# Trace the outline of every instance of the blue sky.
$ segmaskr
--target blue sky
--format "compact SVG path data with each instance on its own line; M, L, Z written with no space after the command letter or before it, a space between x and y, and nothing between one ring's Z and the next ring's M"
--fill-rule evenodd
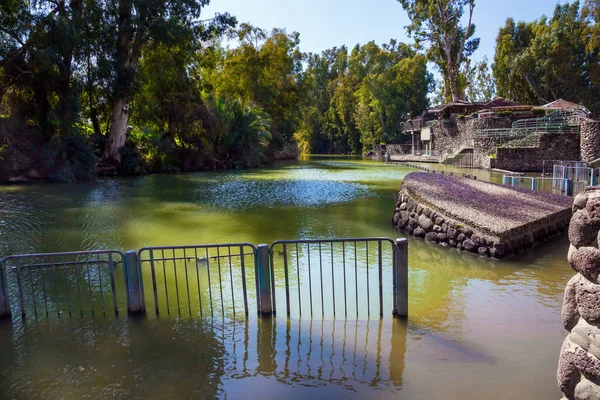
M300 33L301 50L307 52L319 52L332 47L346 44L350 49L357 43L363 44L373 39L378 45L392 38L409 43L404 27L409 23L408 17L397 0L212 0L210 6L206 8L204 16L226 11L237 17L240 22L249 22L256 26L269 30L275 27L284 28L289 32L296 31ZM474 21L477 26L476 35L481 38L480 48L474 57L478 61L486 54L491 61L493 59L495 40L498 30L509 16L516 20L529 21L539 18L542 14L551 15L557 3L564 3L568 1L548 0L478 0L475 8Z

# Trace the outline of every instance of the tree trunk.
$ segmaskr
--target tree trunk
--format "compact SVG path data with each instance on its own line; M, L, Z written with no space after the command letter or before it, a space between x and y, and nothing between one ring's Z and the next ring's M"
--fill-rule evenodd
M121 155L120 151L125 145L129 113L128 104L132 85L135 78L143 34L143 32L136 32L135 44L132 25L132 16L133 0L119 0L118 35L116 46L116 70L118 78L112 105L112 115L108 141L102 156L96 165L96 172L101 175L111 174L113 175L119 172L121 160Z
M457 76L453 73L451 72L449 77L449 81L452 98L452 102L456 102L461 99L460 98L457 82Z

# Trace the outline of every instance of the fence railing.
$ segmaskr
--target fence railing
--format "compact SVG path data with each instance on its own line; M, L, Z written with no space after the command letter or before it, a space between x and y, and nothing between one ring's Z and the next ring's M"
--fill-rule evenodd
M391 240L386 238L336 239L277 241L270 246L240 243L182 246L148 247L126 253L114 250L8 256L0 261L0 317L20 314L21 318L45 316L101 315L127 313L137 314L152 310L157 315L204 317L249 315L253 307L259 316L276 315L278 303L288 318L318 317L327 318L369 318L373 315L383 316L386 306L394 316L408 316L408 252L406 239Z
M61 317L61 315L88 314L92 316L110 313L118 314L126 312L129 300L125 288L126 276L116 270L124 265L124 254L119 251L108 250L106 251L96 251L18 255L7 257L1 261L3 290L4 296L0 296L0 314L11 314L11 299L19 299L16 307L23 318L30 312L36 317L40 315Z
M503 184L514 187L518 187L532 190L569 196L573 196L582 191L588 186L588 182L584 181L577 181L572 179L547 177L531 177L511 176L503 175Z

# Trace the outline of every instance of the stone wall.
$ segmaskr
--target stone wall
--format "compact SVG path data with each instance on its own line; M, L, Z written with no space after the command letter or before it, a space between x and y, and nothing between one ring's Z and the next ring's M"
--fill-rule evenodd
M490 160L490 155L496 153L498 147L511 139L504 137L480 137L474 139L474 147L473 166L477 168L489 169L494 167L495 162L491 159Z
M540 142L539 147L533 148L503 148L501 147L497 149L496 168L518 172L537 171L542 171L544 160L580 160L580 134L549 134L547 133L540 136Z
M500 259L520 253L534 246L538 243L552 239L563 234L567 227L567 222L562 222L549 225L504 242L497 242L481 233L420 203L400 190L397 199L396 206L392 221L396 229L410 235L423 239L427 242L476 254L482 256Z
M370 154L371 157L380 161L384 161L384 155L389 151L390 156L397 155L404 155L411 154L412 147L411 144L389 144L387 145L375 145L372 154Z
M599 230L600 226L600 187L592 187L575 197L573 207L575 213L571 220L568 233L570 245L567 258L570 265L577 273L568 283L565 289L562 312L562 322L566 330L570 332L564 341L561 349L558 367L557 380L565 399L600 399L600 328L600 285L598 281L600 270Z
M474 118L467 118L460 120L456 119L440 120L436 121L431 125L431 129L433 137L433 149L441 154L447 153L451 153L456 149L460 148L461 144L466 142L476 130L508 128L512 127L512 119L508 117Z
M581 147L580 149L582 161L590 162L600 158L600 120L594 120L588 119L581 122L580 130L581 140Z

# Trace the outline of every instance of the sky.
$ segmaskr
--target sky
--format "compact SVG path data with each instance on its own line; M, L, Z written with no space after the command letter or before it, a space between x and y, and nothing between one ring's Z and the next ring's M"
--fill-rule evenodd
M378 44L388 42L392 38L402 42L412 42L407 36L404 27L410 23L408 17L397 0L212 0L210 5L205 9L203 19L218 12L228 12L237 17L239 22L248 22L263 29L284 28L289 32L296 31L300 33L301 51L317 53L335 46L347 45L350 49L358 43L363 44L373 40ZM493 60L496 36L500 27L504 25L507 18L511 17L518 21L531 21L543 15L552 15L556 4L569 2L564 0L477 0L473 18L476 25L476 36L481 38L480 49L472 56L476 60L480 60L487 54L489 61Z

